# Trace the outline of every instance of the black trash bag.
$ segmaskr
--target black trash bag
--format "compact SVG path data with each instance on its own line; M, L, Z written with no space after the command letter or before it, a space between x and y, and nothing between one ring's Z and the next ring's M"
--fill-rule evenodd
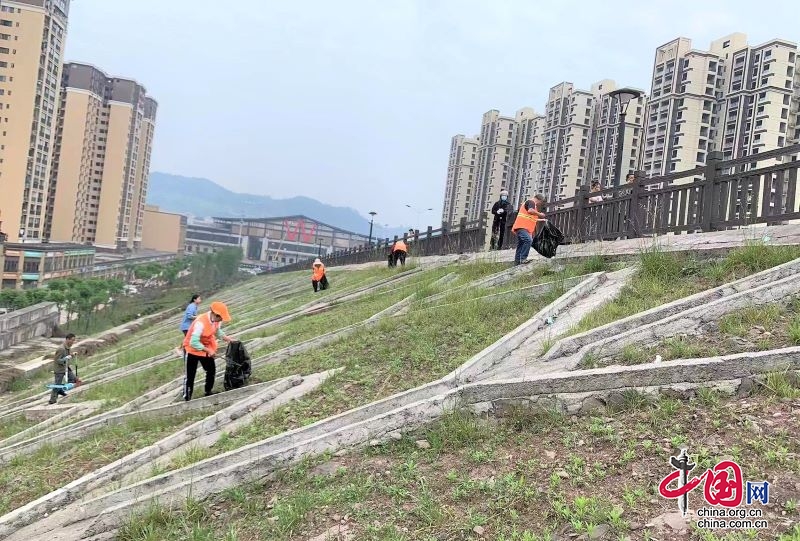
M239 388L247 384L252 372L249 353L246 350L244 344L238 341L233 341L228 344L226 355L226 368L224 376L224 389L227 391L233 389Z
M564 235L558 228L549 221L545 221L543 225L539 229L532 241L532 247L541 255L546 258L553 258L556 254L557 247L564 241Z

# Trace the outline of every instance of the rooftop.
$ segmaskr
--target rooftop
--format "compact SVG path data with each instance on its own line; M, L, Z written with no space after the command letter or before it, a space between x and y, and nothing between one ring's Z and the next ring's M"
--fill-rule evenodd
M306 220L331 229L335 231L350 234L356 236L367 238L366 234L358 233L324 223L304 215L292 215L290 216L282 216L255 218L241 217L242 218L222 217L214 217L213 220L218 223L237 224L241 222L258 223L280 222L286 220Z
M87 250L96 251L94 246L77 243L20 243L14 242L10 243L6 242L4 246L6 250L41 251L49 252L60 251L68 251Z

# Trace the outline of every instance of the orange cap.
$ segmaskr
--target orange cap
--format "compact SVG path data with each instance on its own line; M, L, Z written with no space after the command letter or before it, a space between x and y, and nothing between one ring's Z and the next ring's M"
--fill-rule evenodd
M224 303L219 301L211 302L210 310L217 315L221 316L223 322L228 322L232 320L227 307Z

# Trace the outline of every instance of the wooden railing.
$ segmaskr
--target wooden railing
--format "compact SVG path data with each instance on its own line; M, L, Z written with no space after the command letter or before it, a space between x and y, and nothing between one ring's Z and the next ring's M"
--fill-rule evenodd
M548 219L563 232L567 243L671 234L715 231L762 223L770 225L800 219L798 180L800 145L795 145L723 162L720 152L710 152L705 166L660 177L646 178L642 172L636 173L636 182L591 193L584 185L574 197L550 203L547 209ZM467 222L463 218L458 227L433 229L403 237L410 246L410 256L425 256L463 253L483 250L486 241L489 214L480 222ZM394 238L321 257L327 266L385 261ZM312 259L275 269L281 271L310 269ZM515 215L510 215L507 224L505 248L513 244L511 229ZM753 164L767 161L779 162L765 167L753 168ZM591 202L597 195L604 197L602 202Z
M438 229L434 229L430 226L424 231L416 231L413 236L407 233L400 237L396 236L392 239L379 239L372 243L372 247L364 245L320 257L327 266L333 266L381 261L386 262L391 247L395 241L402 238L407 244L411 255L420 256L442 255L480 251L483 247L486 228L485 221L468 222L463 218L458 226L449 229L446 225ZM277 268L272 272L282 272L309 269L314 258Z

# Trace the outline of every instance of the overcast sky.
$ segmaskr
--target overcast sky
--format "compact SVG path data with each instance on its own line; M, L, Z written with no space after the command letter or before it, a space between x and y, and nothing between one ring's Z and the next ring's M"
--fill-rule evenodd
M754 2L645 1L439 0L234 0L72 0L66 59L92 63L113 75L131 77L144 84L160 105L152 170L209 178L231 190L282 197L306 195L331 204L352 206L364 215L372 209L380 213L376 220L391 225L421 225L440 220L450 136L478 133L482 113L493 108L509 114L526 105L542 111L550 87L566 79L587 90L592 82L606 78L647 90L655 47L681 35L692 39L695 48L707 48L711 40L736 31L746 32L752 45L774 38L800 39L794 2L773 0L754 10ZM415 213L404 206L408 203L424 212Z

